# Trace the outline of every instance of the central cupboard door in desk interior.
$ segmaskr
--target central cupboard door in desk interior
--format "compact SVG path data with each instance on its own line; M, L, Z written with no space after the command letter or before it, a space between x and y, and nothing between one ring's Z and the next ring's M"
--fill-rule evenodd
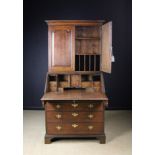
M73 71L74 69L75 54L74 51L75 41L74 37L75 33L75 27L73 26L49 26L48 33L48 59L49 57L48 64L49 72L54 71Z

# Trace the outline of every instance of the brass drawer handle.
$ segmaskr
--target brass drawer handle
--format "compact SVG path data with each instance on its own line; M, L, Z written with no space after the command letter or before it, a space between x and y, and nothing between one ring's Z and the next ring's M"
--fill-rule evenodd
M73 102L72 107L76 108L77 106L78 108L78 104L74 103Z
M56 107L57 109L61 108L61 105L57 104Z
M78 124L72 124L73 129L74 128L78 127Z
M58 119L59 119L63 116L61 114L57 114L56 117Z
M89 113L88 118L92 119L94 116L95 115L90 114Z
M56 126L57 131L58 130L61 130L63 128L60 126Z
M78 113L72 113L72 116L76 117L77 115L78 117Z
M92 126L88 126L88 129L91 130L95 127Z
M88 106L89 108L93 108L95 106L93 104L89 104Z

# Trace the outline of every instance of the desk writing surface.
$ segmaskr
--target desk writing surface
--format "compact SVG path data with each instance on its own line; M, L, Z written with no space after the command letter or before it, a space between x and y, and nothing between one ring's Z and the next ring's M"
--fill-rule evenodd
M42 101L51 100L108 100L107 95L106 97L105 93L99 92L94 92L78 91L66 91L62 92L49 92L45 93L43 97L41 99Z

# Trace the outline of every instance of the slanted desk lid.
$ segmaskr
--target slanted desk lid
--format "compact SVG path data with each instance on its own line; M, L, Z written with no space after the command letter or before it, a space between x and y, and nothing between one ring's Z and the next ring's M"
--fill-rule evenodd
M49 92L45 93L43 97L41 99L42 101L53 100L105 100L107 101L108 99L106 95L104 93L100 92L89 92L81 91L77 92L68 91L64 92Z

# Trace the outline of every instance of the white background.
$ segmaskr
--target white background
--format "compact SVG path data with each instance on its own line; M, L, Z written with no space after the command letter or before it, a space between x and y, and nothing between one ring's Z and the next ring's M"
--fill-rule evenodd
M22 155L23 153L23 115L23 109L22 111L23 103L23 71L22 73L23 67L23 4L22 0L1 0L0 3L0 155Z
M3 1L0 1L0 126L0 155L19 155L23 154L23 109L23 48L23 4L22 0L7 0ZM133 16L132 14L133 22L133 67L133 113L133 155L150 155L155 154L155 85L155 4L154 6L155 1L147 0L133 0Z

